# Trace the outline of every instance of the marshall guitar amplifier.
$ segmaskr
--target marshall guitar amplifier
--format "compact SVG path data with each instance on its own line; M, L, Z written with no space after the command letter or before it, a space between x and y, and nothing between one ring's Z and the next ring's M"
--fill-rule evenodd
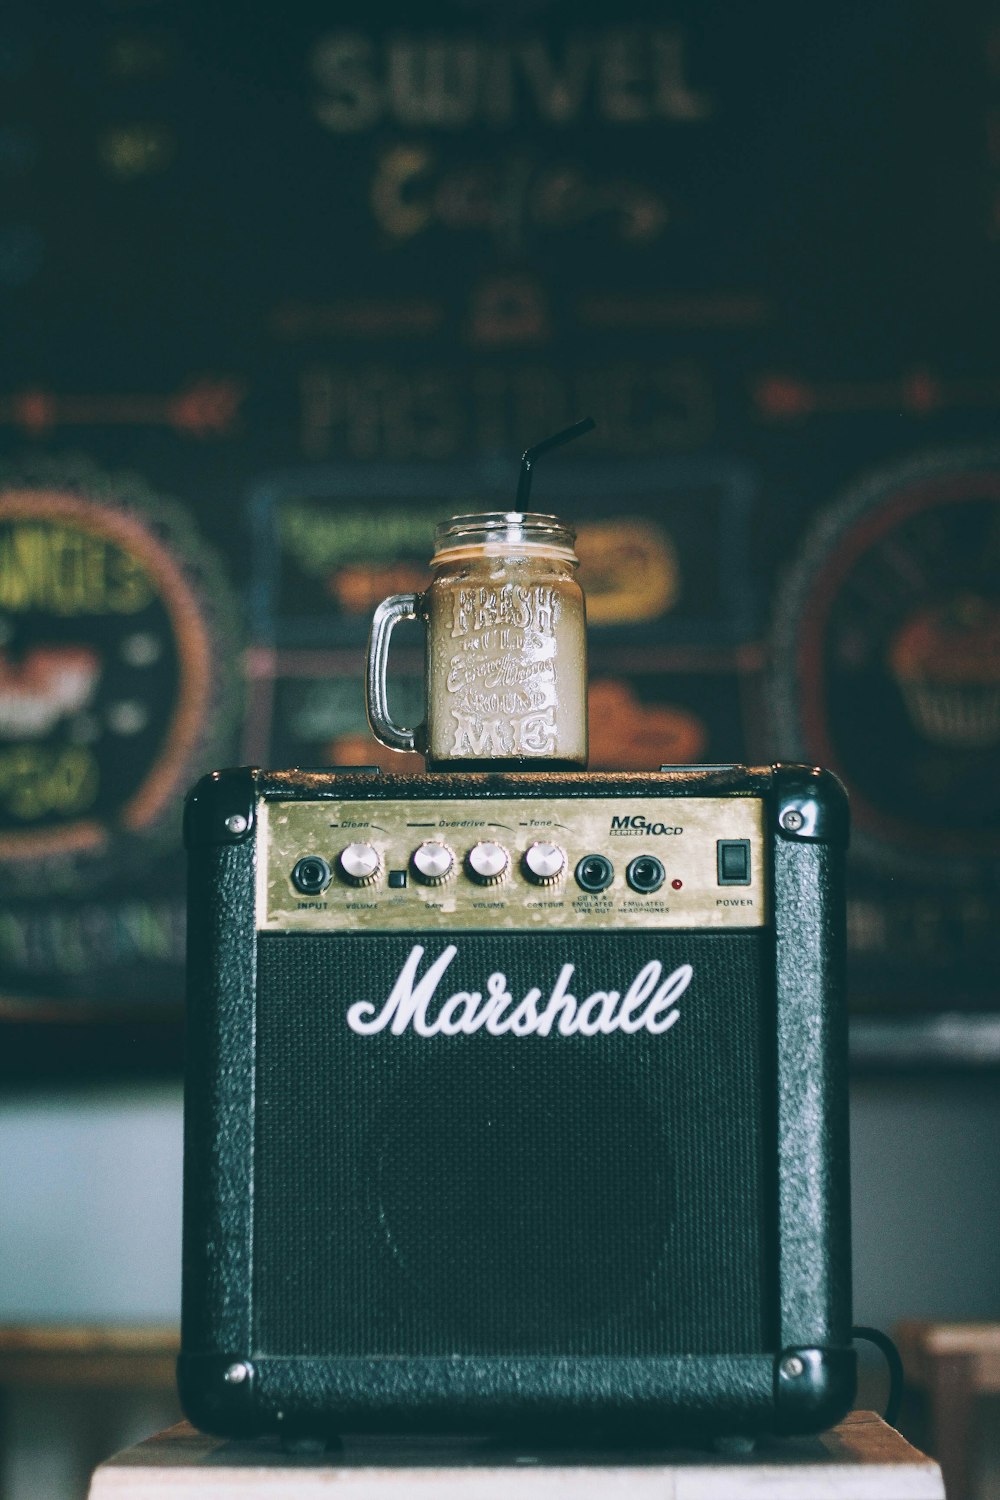
M655 1437L816 1431L840 1418L855 1392L850 1304L842 876L848 817L840 784L814 768L717 766L628 775L575 773L382 776L376 771L223 771L202 779L187 801L186 840L190 855L189 1060L187 1077L182 1402L194 1423L219 1434L545 1430Z

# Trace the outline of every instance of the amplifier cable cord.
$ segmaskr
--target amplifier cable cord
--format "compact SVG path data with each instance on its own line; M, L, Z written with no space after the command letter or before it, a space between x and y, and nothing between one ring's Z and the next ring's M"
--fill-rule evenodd
M896 1426L903 1393L904 1377L903 1363L897 1347L889 1336L876 1328L864 1326L854 1326L852 1330L852 1339L870 1342L878 1348L885 1357L889 1371L889 1392L884 1419L892 1427Z

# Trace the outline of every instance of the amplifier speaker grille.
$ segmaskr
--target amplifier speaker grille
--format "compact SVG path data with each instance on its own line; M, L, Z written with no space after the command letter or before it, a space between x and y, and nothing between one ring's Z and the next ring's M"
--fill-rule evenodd
M663 1035L509 1036L357 1035L346 1026L346 1008L360 998L382 1005L416 941L430 963L445 943L402 935L260 934L258 947L253 1309L257 1355L650 1355L764 1352L775 1347L775 1092L767 935L759 931L723 933L519 934L463 935L437 995L484 989L489 973L502 968L515 1000L537 985L545 998L565 961L576 963L573 990L579 1000L598 989L624 989L649 959L694 966L677 1023Z

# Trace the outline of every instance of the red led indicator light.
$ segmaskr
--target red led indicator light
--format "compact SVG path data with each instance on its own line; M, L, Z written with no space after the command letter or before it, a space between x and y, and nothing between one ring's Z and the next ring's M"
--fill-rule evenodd
M683 881L679 879L674 879L671 883L672 888L675 890L680 890L683 885Z

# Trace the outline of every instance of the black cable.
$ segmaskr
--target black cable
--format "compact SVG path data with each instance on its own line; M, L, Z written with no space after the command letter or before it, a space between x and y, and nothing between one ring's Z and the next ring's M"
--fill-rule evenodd
M854 1326L852 1330L852 1339L868 1341L876 1346L884 1354L889 1370L890 1384L884 1419L891 1427L896 1425L903 1394L904 1372L902 1360L898 1350L891 1338L880 1330L865 1326Z

